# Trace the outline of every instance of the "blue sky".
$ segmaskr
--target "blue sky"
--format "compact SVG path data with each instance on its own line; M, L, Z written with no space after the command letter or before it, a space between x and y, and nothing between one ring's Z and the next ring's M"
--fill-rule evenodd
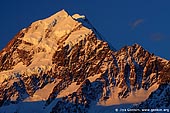
M120 49L122 47L126 45L131 45L137 43L144 47L147 50L154 54L167 59L170 60L170 9L169 4L170 6L170 0L82 0L84 1L76 0L30 0L26 1L22 0L1 0L0 3L0 50L13 38L13 36L23 28L27 27L33 22L40 19L45 18L63 9L64 9L70 14L78 13L86 15L86 16L100 33L104 36L106 40L110 42L116 49Z

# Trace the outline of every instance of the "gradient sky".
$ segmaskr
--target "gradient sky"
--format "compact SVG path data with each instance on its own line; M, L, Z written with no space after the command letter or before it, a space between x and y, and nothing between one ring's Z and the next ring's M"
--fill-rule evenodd
M154 54L167 59L170 60L170 0L0 0L0 50L8 43L8 41L12 39L14 35L22 29L29 26L33 22L37 20L45 18L63 9L64 9L70 14L78 13L86 16L100 33L104 36L106 40L110 42L116 49L120 49L122 47L126 45L131 45L137 43L144 47L147 50Z

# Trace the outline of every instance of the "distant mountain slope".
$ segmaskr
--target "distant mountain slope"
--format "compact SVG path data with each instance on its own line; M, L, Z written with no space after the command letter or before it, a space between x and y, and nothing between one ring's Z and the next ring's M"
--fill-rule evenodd
M135 44L131 46L126 46L117 51L103 39L101 35L84 16L77 14L70 16L66 11L62 10L48 18L34 22L29 27L22 30L16 35L0 53L0 113L6 113L4 112L13 113L15 112L20 113L26 112L59 113L68 113L77 112L79 113L90 112L91 108L98 108L98 106L113 106L125 104L131 105L136 104L135 108L147 108L145 104L149 102L154 103L167 97L162 96L157 99L151 97L157 94L161 88L162 94L168 95L170 78L170 62L153 54L150 53L139 45ZM170 103L164 102L163 104L159 104L159 108L163 107L168 108ZM101 112L108 112L103 108ZM149 108L156 107L151 105Z

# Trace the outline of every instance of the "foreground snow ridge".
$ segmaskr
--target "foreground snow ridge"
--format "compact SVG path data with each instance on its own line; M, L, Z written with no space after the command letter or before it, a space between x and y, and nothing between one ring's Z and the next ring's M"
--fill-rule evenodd
M168 112L170 105L170 88L170 61L159 57L145 50L144 48L137 44L130 46L126 46L117 51L114 47L107 42L84 15L75 14L71 17L64 9L45 19L34 22L28 27L21 30L8 44L0 53L0 113L26 113L24 112L33 113L104 113L127 112L142 112L143 109L151 113L155 108L155 112Z

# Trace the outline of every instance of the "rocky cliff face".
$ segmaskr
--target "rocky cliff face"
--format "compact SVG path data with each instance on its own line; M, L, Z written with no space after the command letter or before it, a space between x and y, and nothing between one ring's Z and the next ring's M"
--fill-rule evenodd
M26 109L29 112L52 112L56 113L77 112L83 113L84 112L90 112L89 109L98 105L104 106L109 105L140 103L139 108L146 107L140 102L156 101L150 97L161 87L165 84L169 87L170 77L170 62L155 55L150 53L137 44L130 46L126 46L117 51L113 50L108 43L101 39L94 28L91 26L86 18L77 14L72 16L69 15L63 10L48 18L33 23L27 28L20 31L8 44L0 53L0 93L0 112L21 112ZM32 107L32 111L28 108L35 102L37 102L36 106ZM24 106L29 103L28 107L23 107L23 109L19 109L18 106ZM162 104L169 108L170 104L166 102ZM13 110L9 111L10 106L15 106ZM18 104L23 102L23 105ZM168 88L162 88L162 90L166 89Z

